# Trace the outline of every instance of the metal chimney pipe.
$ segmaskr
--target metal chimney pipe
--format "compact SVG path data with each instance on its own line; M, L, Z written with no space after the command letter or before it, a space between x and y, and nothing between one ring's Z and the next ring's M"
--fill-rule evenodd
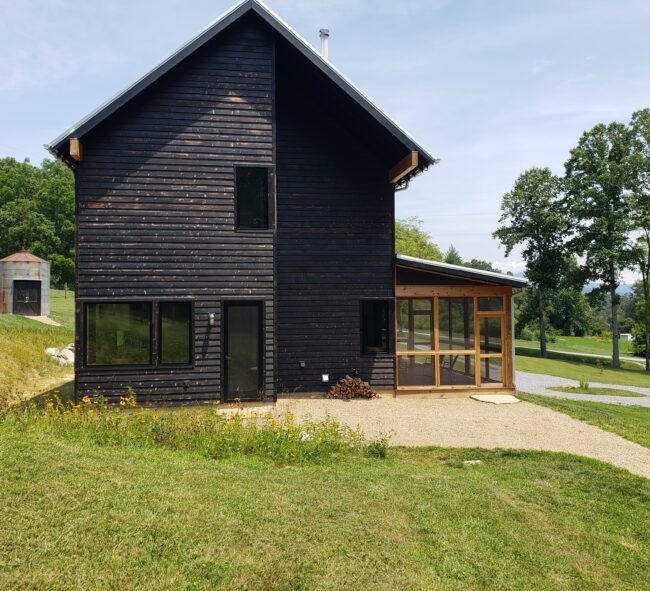
M319 30L320 34L321 46L320 52L322 57L326 60L328 60L329 50L329 29L324 28Z

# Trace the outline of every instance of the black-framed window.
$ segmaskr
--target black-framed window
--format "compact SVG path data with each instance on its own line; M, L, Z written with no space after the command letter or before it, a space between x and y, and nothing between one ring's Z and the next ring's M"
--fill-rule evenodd
M235 168L236 184L235 198L236 202L236 228L241 229L269 229L269 169L265 167L239 166Z
M192 334L192 303L188 301L161 301L158 305L159 334L158 338L159 342L158 351L160 365L177 364L190 364L192 348L191 344Z
M366 354L385 353L389 353L389 315L390 305L388 301L384 300L364 300L361 302L362 336L362 353Z
M84 307L85 316L84 320L86 341L85 346L85 365L139 365L151 363L152 327L152 302L116 302L114 303L86 303Z

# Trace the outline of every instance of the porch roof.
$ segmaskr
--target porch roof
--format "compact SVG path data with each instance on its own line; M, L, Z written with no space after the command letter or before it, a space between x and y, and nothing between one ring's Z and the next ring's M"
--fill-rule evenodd
M502 285L521 288L527 286L528 282L525 278L517 277L500 273L490 272L472 268L440 262L422 259L405 255L396 255L395 262L397 266L415 270L427 271L495 285Z

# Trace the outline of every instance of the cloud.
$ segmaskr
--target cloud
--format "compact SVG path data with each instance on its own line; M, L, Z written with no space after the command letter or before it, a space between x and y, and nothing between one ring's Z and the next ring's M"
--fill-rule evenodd
M526 263L522 260L496 260L491 264L496 268L505 273L509 271L515 274L526 271Z

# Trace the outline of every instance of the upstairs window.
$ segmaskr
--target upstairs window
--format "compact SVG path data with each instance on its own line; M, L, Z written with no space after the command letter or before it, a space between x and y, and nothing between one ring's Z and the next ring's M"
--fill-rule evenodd
M389 301L377 301L367 300L362 302L362 351L365 354L382 353L389 353Z
M241 229L267 229L269 225L269 175L268 168L243 166L236 168L236 228Z

